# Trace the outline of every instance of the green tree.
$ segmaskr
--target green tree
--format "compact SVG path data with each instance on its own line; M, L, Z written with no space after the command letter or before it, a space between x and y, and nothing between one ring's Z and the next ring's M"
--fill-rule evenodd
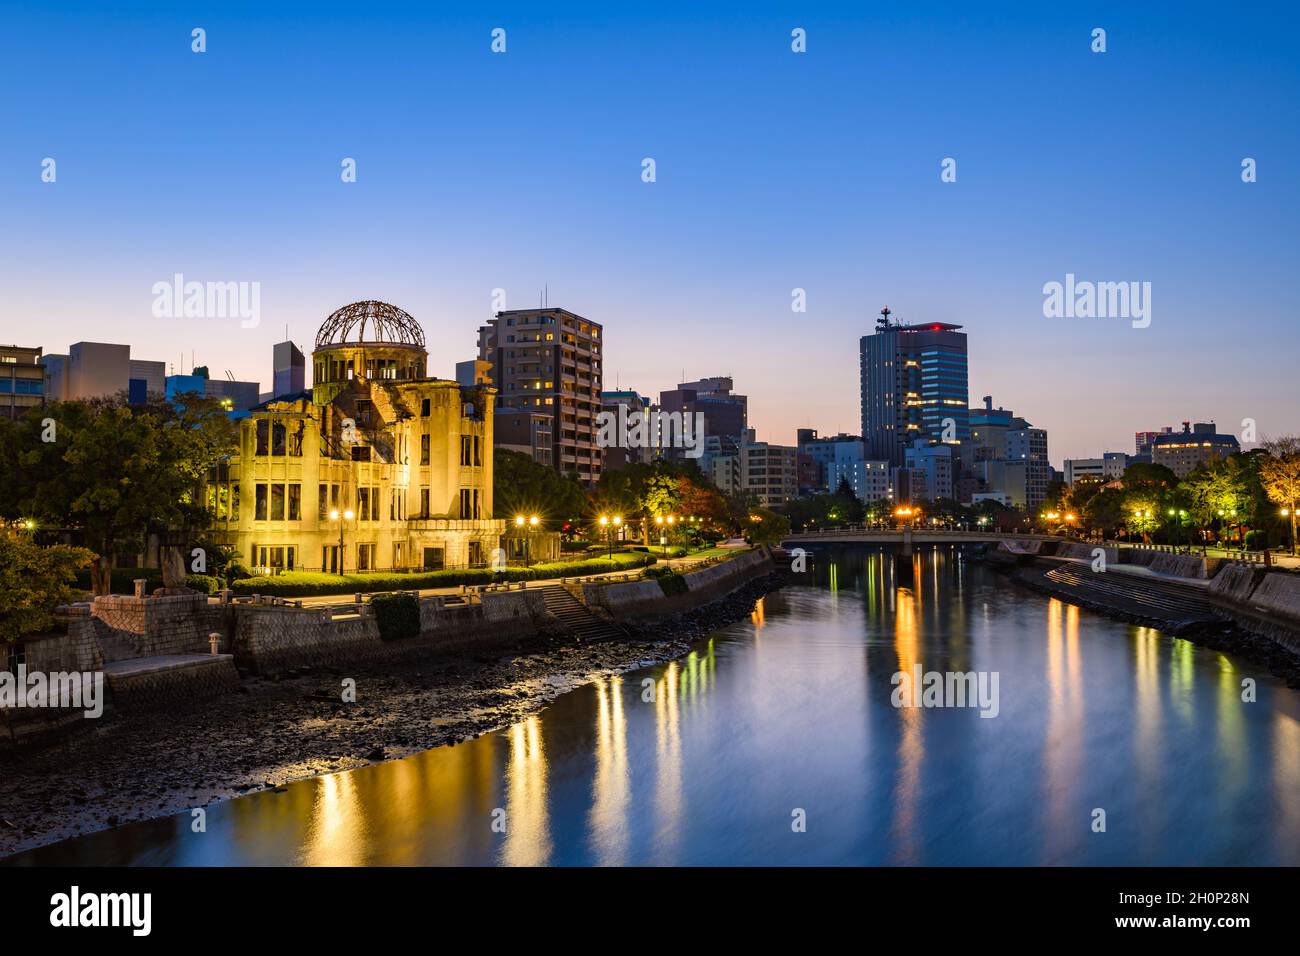
M506 520L509 526L517 515L537 516L545 521L548 527L557 527L566 521L579 521L587 510L587 495L575 476L562 476L553 469L535 462L529 455L504 449L495 449L493 457L493 511L496 518Z
M236 429L217 400L190 395L183 407L154 396L145 405L129 406L122 395L114 398L52 403L39 415L26 415L0 445L3 471L14 470L6 489L12 496L0 504L9 517L32 516L42 525L79 530L96 557L91 570L95 594L109 593L111 571L120 555L139 553L149 532L192 532L205 528L210 519L201 492L208 470L236 448Z
M1125 524L1125 492L1114 488L1103 488L1090 498L1083 510L1084 522L1090 531L1098 532L1106 537L1113 536L1117 529Z
M752 544L774 546L790 534L790 521L784 516L768 509L758 508L750 515L747 521L745 539Z
M1260 481L1270 501L1280 506L1289 520L1291 554L1297 554L1297 508L1300 504L1300 435L1290 435L1268 440L1261 443L1268 456L1258 459L1258 472Z
M1195 525L1207 529L1213 527L1225 528L1248 520L1251 504L1248 483L1249 473L1240 456L1234 455L1224 459L1216 459L1186 477L1180 487L1189 504L1188 509Z
M1141 488L1152 489L1171 489L1178 484L1178 479L1174 472L1166 466L1152 463L1138 462L1127 466L1122 479L1125 489Z
M40 548L28 536L0 534L0 641L15 642L24 635L48 630L53 622L52 609L74 598L73 584L76 570L88 566L95 556L86 549L57 545Z

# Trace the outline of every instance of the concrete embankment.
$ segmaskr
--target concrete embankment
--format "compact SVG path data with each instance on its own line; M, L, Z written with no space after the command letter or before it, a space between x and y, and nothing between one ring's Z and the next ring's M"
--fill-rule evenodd
M771 571L773 564L770 551L760 548L739 554L725 561L681 574L687 591L672 595L666 594L660 580L652 579L623 583L587 583L582 586L582 600L591 608L601 610L617 621L651 620L675 615L723 596L754 577Z
M1091 564L1038 557L1009 568L1013 578L1021 584L1105 614L1154 627L1217 649L1237 653L1264 663L1291 686L1300 686L1300 574L1252 568L1222 562L1208 584L1196 585L1198 564L1203 574L1204 558L1148 552L1153 560L1140 562L1153 572L1140 574L1113 569L1105 572L1093 571ZM1174 576L1160 567L1188 573Z

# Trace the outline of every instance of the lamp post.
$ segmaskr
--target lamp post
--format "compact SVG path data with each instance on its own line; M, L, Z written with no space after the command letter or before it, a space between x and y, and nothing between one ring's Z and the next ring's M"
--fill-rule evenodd
M608 548L608 556L612 561L612 544L614 529L622 525L622 517L617 515L612 517L602 514L599 518L599 524L606 532Z
M661 555L666 558L666 551L668 538L667 531L670 531L675 522L675 516L656 515L655 522L660 531Z
M515 518L516 528L523 534L525 549L526 567L531 567L531 533L539 529L539 517L535 515L527 517L518 514Z
M338 549L338 572L341 577L344 573L344 520L350 520L354 517L354 513L350 510L346 510L341 513L336 509L330 511L330 518L338 523L339 542Z

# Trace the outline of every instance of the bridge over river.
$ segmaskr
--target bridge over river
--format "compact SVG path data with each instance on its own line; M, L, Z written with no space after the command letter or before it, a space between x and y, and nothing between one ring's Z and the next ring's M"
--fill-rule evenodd
M835 529L799 532L785 536L782 540L783 547L806 546L812 544L843 545L862 544L885 545L901 545L904 553L909 553L913 545L926 544L958 544L992 542L1006 542L1015 550L1015 544L1034 542L1062 542L1072 540L1063 536L1046 534L952 529Z

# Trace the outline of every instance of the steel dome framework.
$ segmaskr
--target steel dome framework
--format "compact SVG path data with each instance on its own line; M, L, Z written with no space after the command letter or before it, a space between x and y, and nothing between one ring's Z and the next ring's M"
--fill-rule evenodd
M405 346L425 349L425 340L422 328L410 314L393 305L375 300L366 300L349 304L332 313L320 327L315 343L316 350L349 345L378 344Z

